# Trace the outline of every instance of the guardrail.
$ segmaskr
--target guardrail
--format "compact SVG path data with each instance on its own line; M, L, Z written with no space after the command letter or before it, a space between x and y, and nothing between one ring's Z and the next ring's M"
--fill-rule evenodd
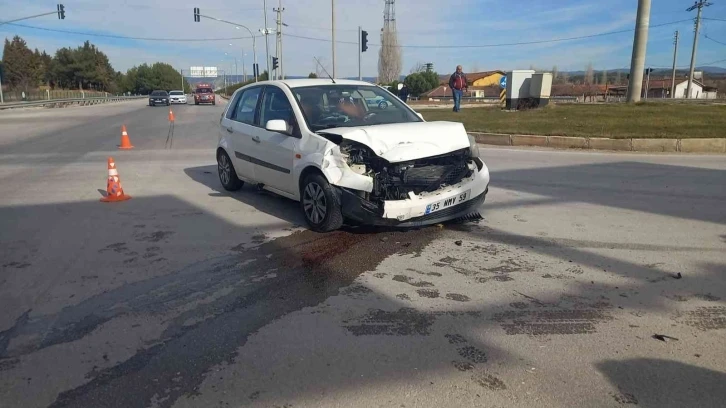
M0 104L0 110L9 109L31 107L41 107L60 108L72 105L86 106L90 105L94 105L102 103L115 102L129 100L149 98L146 96L109 96L107 97L75 98L22 102L17 102Z

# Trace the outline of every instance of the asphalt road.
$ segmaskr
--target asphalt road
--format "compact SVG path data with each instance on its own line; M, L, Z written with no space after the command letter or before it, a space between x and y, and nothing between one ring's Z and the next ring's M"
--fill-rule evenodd
M723 156L621 154L483 148L493 183L479 222L405 231L350 229L323 235L304 231L296 203L247 187L230 195L219 186L214 157L221 106L176 106L172 147L168 147L167 107L148 108L138 101L88 107L0 111L0 319L0 407L334 407L443 407L614 407L631 404L648 407L721 407L726 399L726 162ZM123 188L133 199L120 203L100 203L109 155L115 158ZM134 150L118 151L121 125L126 125Z

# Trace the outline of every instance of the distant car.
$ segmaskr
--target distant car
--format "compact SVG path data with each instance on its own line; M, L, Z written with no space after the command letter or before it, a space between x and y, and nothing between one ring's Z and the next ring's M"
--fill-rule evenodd
M174 90L169 93L171 103L173 104L175 103L186 104L187 102L187 97L184 91L178 90Z
M388 103L384 98L380 96L377 96L373 98L366 98L366 102L369 107L376 107L381 110L383 110L387 108L389 104Z
M199 84L195 90L194 99L195 105L199 105L201 103L211 103L212 105L216 105L216 101L214 91L211 85L205 84Z
M170 102L169 92L162 90L155 90L150 94L149 99L149 106L154 106L159 104L169 106Z

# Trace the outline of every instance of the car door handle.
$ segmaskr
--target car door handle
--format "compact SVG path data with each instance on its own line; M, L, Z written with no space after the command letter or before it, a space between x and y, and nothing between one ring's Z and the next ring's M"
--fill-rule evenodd
M234 133L233 129L231 128L226 128L226 131L229 133Z
M252 139L254 142L259 143L260 143L260 138L257 136L253 136Z

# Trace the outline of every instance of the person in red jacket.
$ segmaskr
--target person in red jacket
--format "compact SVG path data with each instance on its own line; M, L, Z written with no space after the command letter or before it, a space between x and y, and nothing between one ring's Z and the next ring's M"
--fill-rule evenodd
M462 71L462 66L459 64L456 68L456 72L452 74L449 80L449 86L452 90L453 97L454 101L454 105L453 112L459 112L460 110L461 99L464 92L468 89L467 80L465 75Z

